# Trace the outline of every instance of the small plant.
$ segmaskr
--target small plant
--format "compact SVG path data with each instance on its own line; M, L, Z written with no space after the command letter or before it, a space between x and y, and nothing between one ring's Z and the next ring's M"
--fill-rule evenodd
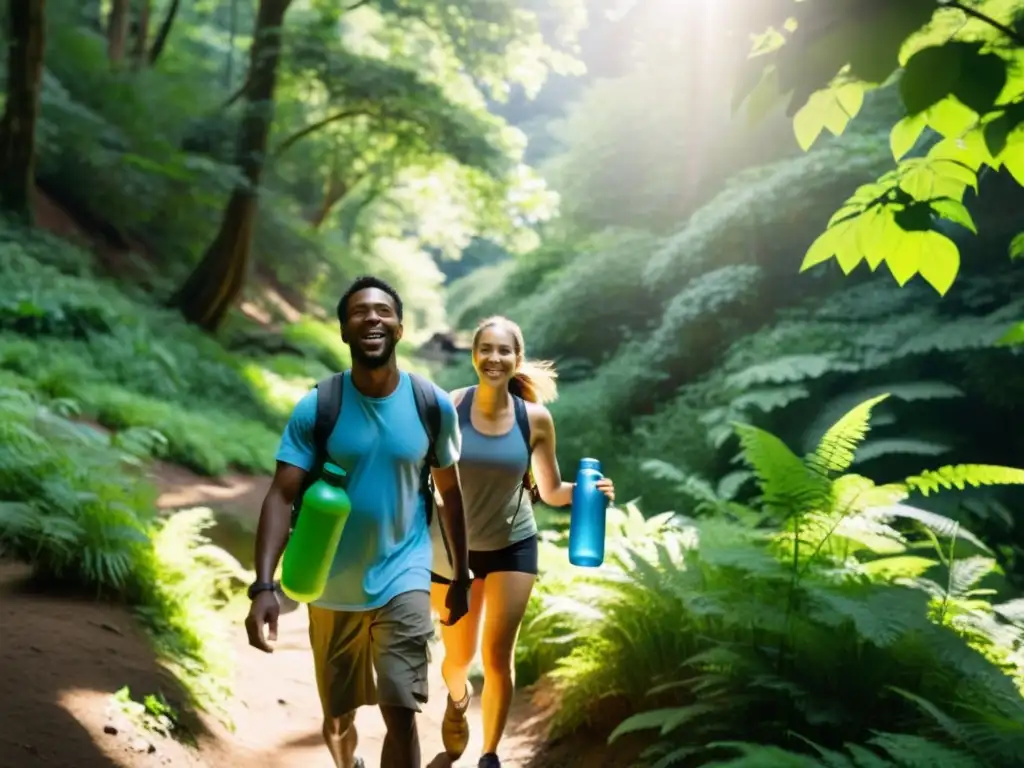
M908 496L973 485L1024 484L1024 470L982 465L945 467L882 486L848 471L881 395L857 406L831 427L811 454L801 459L775 436L749 425L736 425L745 457L759 490L749 507L718 497L710 487L689 488L705 501L701 520L677 518L657 536L636 531L588 595L576 593L560 602L557 610L579 616L571 652L559 661L553 675L563 697L554 725L556 735L584 725L611 731L611 742L627 736L647 741L639 764L659 768L675 765L756 766L1017 766L1024 742L1024 629L1019 602L991 603L1001 574L985 544L949 518L905 504Z
M174 735L180 726L179 714L176 709L167 702L162 693L146 694L141 702L133 700L128 686L124 686L112 695L112 701L116 708L132 722L147 730L166 737Z
M202 534L213 522L209 509L187 510L161 520L154 511L155 490L143 479L144 457L160 439L147 430L130 430L110 436L65 417L74 411L71 403L59 403L66 415L60 415L21 390L0 389L0 548L7 555L31 562L39 579L63 582L135 605L152 635L159 658L177 674L196 704L222 714L232 670L230 646L224 638L225 618L248 575L235 559L209 542Z

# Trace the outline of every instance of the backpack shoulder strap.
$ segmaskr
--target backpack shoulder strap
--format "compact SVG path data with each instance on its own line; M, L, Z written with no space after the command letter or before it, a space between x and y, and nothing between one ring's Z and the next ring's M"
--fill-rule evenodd
M294 529L301 506L305 491L319 478L324 464L328 460L327 443L333 431L341 411L344 377L342 372L323 379L315 385L317 394L313 436L314 458L313 465L307 473L292 506L291 524Z
M526 444L528 455L532 455L532 450L531 429L526 402L519 396L513 395L515 419Z
M529 492L531 500L535 503L540 499L533 481L531 464L533 450L531 429L526 401L517 395L513 395L514 410L516 422L526 444L527 452L527 468L522 481L521 494L523 490Z
M435 386L429 381L417 374L409 373L418 414L428 437L429 444L427 457L431 466L436 466L435 445L441 430L441 414Z
M314 425L314 445L318 454L326 454L326 445L340 414L342 399L344 373L338 373L324 379L316 384L317 394L316 413Z
M424 506L428 527L433 523L434 492L430 469L437 466L436 445L441 429L441 413L435 385L423 377L413 373L408 373L410 379L418 415L428 437L428 450L421 470L420 483L424 502ZM448 543L442 526L441 533L449 563L452 561Z
M466 389L462 398L456 406L456 410L460 427L464 429L467 424L471 424L471 411L477 386L475 385Z

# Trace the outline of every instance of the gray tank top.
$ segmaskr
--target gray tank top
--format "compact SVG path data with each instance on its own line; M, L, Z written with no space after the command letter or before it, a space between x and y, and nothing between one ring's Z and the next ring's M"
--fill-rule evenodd
M538 532L529 493L523 489L523 479L529 465L530 456L524 435L515 419L510 430L502 435L484 435L472 426L471 412L475 391L475 387L467 390L457 409L462 439L462 449L458 464L466 519L469 549L477 551L495 551L528 538ZM434 550L434 571L446 576L447 560L438 524L434 522L431 527ZM440 515L435 512L433 519L438 522Z

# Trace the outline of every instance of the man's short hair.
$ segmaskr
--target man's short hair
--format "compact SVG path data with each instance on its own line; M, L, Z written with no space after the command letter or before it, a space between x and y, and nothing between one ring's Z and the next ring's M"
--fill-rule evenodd
M344 325L348 316L348 302L353 295L368 288L376 288L386 293L393 299L398 319L401 323L403 316L403 303L396 289L385 281L374 276L362 276L355 279L339 300L337 307L337 316L340 325Z

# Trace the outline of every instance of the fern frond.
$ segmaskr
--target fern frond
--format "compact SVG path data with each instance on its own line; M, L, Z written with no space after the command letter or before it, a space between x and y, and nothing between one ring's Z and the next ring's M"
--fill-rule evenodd
M946 466L923 472L919 475L906 478L905 483L910 489L918 492L925 496L941 490L963 490L969 486L979 487L997 485L1024 485L1024 470L1005 466L978 464L963 464Z
M727 706L727 701L712 700L698 702L688 706L650 710L633 715L619 724L609 736L607 741L609 745L625 735L643 730L658 729L660 736L665 736L675 730L700 718L718 713Z
M748 424L735 424L734 428L741 442L743 459L750 465L756 476L762 493L764 506L788 518L812 509L822 508L828 503L830 488L828 479L813 471L785 445L782 440L768 432Z
M1002 722L991 716L980 722L965 722L951 716L928 699L903 689L892 686L891 690L916 705L936 722L947 736L958 743L966 750L982 759L984 765L1017 765L1020 757L1024 752L1024 722L1019 715L1024 711L1018 696L1016 718Z
M728 377L727 384L730 388L742 391L764 384L789 384L816 379L831 371L849 369L845 365L838 362L832 355L821 354L819 355L793 355L777 357L767 362L753 365Z
M1001 604L994 606L994 610L1005 619L1010 622L1024 626L1024 598L1018 598Z
M840 473L846 471L853 463L857 447L868 434L872 409L887 398L889 394L883 394L872 398L856 406L839 419L836 423L825 432L809 462L815 468L824 473Z
M907 438L885 438L881 439L868 440L859 447L854 464L858 465L884 456L903 455L928 456L938 456L950 451L951 447L947 444L926 440Z
M875 508L871 512L882 520L902 519L913 520L937 536L943 538L951 538L956 537L967 541L984 552L990 552L989 547L979 538L952 518L933 512L917 508L904 504L894 504Z
M950 568L949 583L949 595L959 598L970 597L973 589L987 576L996 571L998 567L995 559L981 556L974 556L955 559Z
M774 746L745 742L721 741L708 744L708 749L732 749L741 753L739 757L704 764L705 768L765 768L769 766L773 768L830 768L829 764L810 756L790 751Z
M930 739L915 735L879 732L868 743L884 751L902 768L967 768L985 768L985 765L972 756L961 751L950 748Z

